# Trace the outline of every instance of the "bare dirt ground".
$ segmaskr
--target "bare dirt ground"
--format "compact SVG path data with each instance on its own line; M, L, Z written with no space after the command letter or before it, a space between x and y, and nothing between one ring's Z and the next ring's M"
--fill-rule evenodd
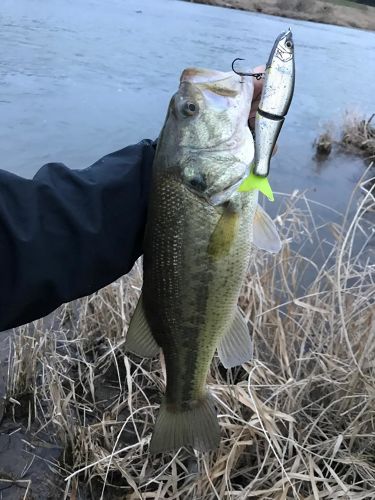
M358 28L369 30L375 30L375 7L368 6L352 3L352 6L338 4L331 2L316 0L317 1L305 0L185 0L195 3L199 3L257 12L291 18L337 25Z

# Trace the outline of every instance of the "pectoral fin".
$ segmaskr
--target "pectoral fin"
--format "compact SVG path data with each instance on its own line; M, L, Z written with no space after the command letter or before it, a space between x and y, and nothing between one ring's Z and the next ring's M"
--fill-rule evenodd
M239 225L239 214L230 207L227 207L221 216L211 236L207 250L209 256L214 260L221 258L229 253L233 242L237 234Z
M229 331L225 334L220 343L218 349L218 354L221 361L225 368L229 368L240 365L252 359L253 353L252 343L249 331L248 325L241 311L237 309L235 316Z
M125 343L125 350L133 353L141 357L151 358L155 356L159 353L160 349L153 336L145 315L143 306L142 295L141 295L129 325Z
M260 249L268 251L272 253L276 253L280 251L281 247L281 241L276 228L275 224L269 216L260 205L258 205L255 213L253 225L253 244Z

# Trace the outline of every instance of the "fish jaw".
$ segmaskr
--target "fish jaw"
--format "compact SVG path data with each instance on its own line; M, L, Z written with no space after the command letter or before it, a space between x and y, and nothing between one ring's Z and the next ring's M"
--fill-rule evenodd
M248 120L253 90L252 82L235 74L194 68L189 68L183 72L178 92L172 97L164 127L158 141L157 154L164 170L180 179L196 195L207 202L215 205L225 203L233 194L249 172L249 167L254 157L254 141L248 126Z

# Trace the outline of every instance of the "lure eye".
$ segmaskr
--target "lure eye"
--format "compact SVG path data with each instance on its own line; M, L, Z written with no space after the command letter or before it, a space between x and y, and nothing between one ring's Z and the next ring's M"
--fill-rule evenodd
M194 116L198 111L198 106L197 104L190 101L188 101L184 103L181 110L184 115L187 116Z

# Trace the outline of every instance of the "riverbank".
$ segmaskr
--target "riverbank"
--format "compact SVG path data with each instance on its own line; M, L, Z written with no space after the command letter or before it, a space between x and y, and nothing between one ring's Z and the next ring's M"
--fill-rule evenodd
M261 13L283 17L322 23L371 30L375 30L375 7L368 6L347 1L322 1L318 0L313 2L309 0L202 0L184 0L189 2L205 4Z

